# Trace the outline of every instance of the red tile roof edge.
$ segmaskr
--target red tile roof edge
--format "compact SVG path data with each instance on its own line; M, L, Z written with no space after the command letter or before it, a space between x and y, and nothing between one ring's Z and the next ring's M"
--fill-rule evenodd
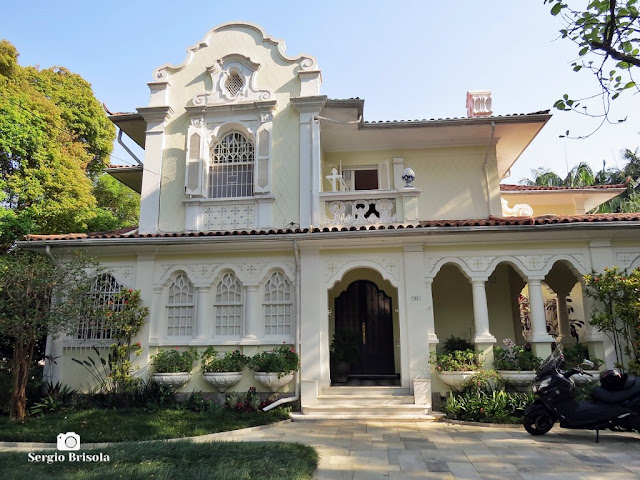
M616 213L614 214L555 215L547 215L535 217L492 217L481 219L451 220L433 220L410 224L375 225L367 226L328 226L312 228L278 229L193 232L182 232L151 234L143 234L133 233L135 227L108 232L76 233L49 235L25 235L26 242L69 240L91 239L152 238L184 238L209 236L213 237L236 236L253 236L318 233L361 231L418 229L425 228L487 227L502 226L538 226L558 224L601 223L640 222L640 213Z
M598 185L579 187L553 186L542 186L534 185L536 186L509 184L500 184L500 192L520 191L541 190L555 191L580 190L591 189L595 190L608 189L621 189L626 188L626 184Z

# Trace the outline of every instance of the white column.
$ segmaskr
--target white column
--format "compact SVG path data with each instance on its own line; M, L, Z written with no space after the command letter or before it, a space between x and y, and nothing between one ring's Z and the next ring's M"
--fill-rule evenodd
M300 350L301 364L300 376L301 380L301 402L303 407L317 402L317 398L321 388L329 385L328 324L328 317L327 292L322 280L322 261L318 249L301 249L301 300L305 313L300 326L301 346Z
M144 173L142 181L140 209L139 234L158 233L160 194L163 149L164 127L165 120L173 110L167 106L160 107L150 107L138 108L139 112L147 123L144 162Z
M258 335L259 321L258 312L260 303L259 302L259 285L255 284L253 285L246 285L246 306L244 332L244 336L241 341L241 345L255 345L259 344Z
M530 309L532 333L532 337L531 340L535 343L550 343L554 341L553 337L547 333L545 315L544 301L541 284L542 279L530 278L529 277L528 282Z
M212 305L209 293L210 289L209 286L196 286L196 293L197 297L196 310L195 341L204 344L212 337L211 325L212 313L211 315Z
M567 307L567 298L568 294L561 292L557 292L557 310L558 332L558 336L556 340L558 343L562 343L567 342L571 339L570 329L570 325Z
M473 303L475 332L474 343L495 343L496 341L495 337L490 333L489 326L489 317L485 286L486 280L484 279L472 279L472 287Z
M319 225L320 219L320 202L319 195L321 188L321 161L320 126L318 121L313 118L318 115L326 100L326 96L316 96L318 97L292 98L291 102L300 114L300 140L299 144L300 152L300 228L307 228L311 225Z
M430 346L438 344L439 340L436 335L435 328L435 318L433 308L433 294L432 290L433 278L425 278L425 289L426 307L425 316L427 323L427 332L428 342Z
M150 326L149 333L149 344L152 346L157 346L162 339L166 338L167 334L166 315L162 303L162 295L163 287L158 285L153 288L153 298L149 318L154 320L149 321Z
M402 337L408 340L402 343L401 351L402 381L411 380L410 387L415 399L416 404L431 405L430 371L429 356L429 318L425 314L428 301L424 280L424 257L422 245L404 247L403 255L404 269L404 303L406 307L406 314L400 316L400 332L406 331ZM405 365L409 366L406 370Z

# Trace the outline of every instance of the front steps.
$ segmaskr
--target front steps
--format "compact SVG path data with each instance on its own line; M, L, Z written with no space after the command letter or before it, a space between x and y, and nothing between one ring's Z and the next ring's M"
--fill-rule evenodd
M438 420L443 416L438 414L432 414L429 406L415 404L414 397L410 393L408 388L394 387L362 387L347 387L338 386L323 389L317 403L311 406L303 406L301 413L291 413L291 418L295 421L324 420L358 420L381 421L419 421Z

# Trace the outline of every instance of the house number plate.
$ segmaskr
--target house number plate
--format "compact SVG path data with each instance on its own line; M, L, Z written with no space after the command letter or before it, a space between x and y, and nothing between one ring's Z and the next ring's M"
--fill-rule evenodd
M417 302L421 301L421 296L412 296L410 301Z

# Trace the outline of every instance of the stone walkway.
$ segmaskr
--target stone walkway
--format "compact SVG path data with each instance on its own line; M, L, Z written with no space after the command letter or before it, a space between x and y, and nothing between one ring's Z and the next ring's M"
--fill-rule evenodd
M201 436L190 440L199 442L216 441L277 441L300 442L317 448L320 456L319 467L315 474L318 480L393 480L416 479L476 480L586 480L617 480L640 479L640 435L633 433L600 432L600 443L595 444L595 432L564 430L556 427L545 436L532 437L523 428L474 426L437 422L318 421L314 422L282 422L270 426ZM56 445L1 442L0 451L32 450L38 448L55 448ZM83 444L83 448L98 447L102 444Z
M400 423L341 421L283 423L263 429L246 432L232 432L198 437L196 441L223 440L248 441L280 441L299 442L316 447L321 458L316 475L317 480L402 480L406 479L507 480L617 480L640 479L640 435L633 433L600 432L600 443L595 444L595 432L570 430L555 428L545 436L533 437L521 428L484 427L435 422L404 422Z

